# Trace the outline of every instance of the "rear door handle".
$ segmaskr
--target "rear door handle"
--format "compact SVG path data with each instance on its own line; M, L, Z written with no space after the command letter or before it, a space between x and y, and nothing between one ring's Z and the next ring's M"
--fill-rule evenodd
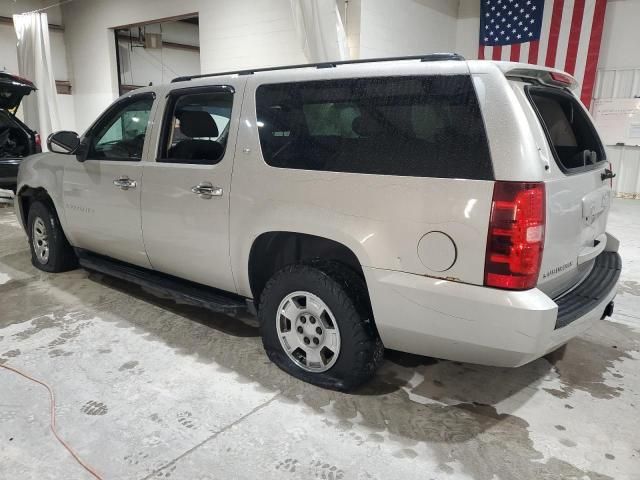
M223 195L223 189L220 187L214 186L209 182L201 182L201 183L191 188L192 192L200 196L200 198L209 199L213 197L219 197Z
M113 184L118 187L125 191L131 188L136 188L137 184L137 182L133 180L126 176L121 176L113 180Z

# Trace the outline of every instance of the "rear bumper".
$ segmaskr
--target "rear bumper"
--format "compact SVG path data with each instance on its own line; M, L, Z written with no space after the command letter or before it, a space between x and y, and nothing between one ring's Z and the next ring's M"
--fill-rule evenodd
M566 294L554 300L558 306L558 315L556 323L556 330L566 327L590 312L601 303L603 296L607 296L610 291L614 291L621 272L621 256L616 252L604 251L596 258L590 274L577 286Z
M580 309L579 314L561 328L557 328L559 305L538 289L523 291L506 291L393 271L364 268L377 326L385 347L412 353L453 360L499 366L520 366L542 356L581 334L601 318L607 306L615 296L619 271L606 287L588 283L594 274L590 274L575 291L584 294L580 287L584 284L590 285L591 298L588 309ZM607 255L620 258L616 252L602 252Z

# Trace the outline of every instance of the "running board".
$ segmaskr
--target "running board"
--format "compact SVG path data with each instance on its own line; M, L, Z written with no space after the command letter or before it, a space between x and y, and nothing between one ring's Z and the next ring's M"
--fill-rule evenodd
M212 311L227 314L234 314L247 310L247 304L244 298L237 295L225 292L200 284L180 279L176 277L122 262L79 249L75 249L80 263L83 268L130 282L142 287L161 297L168 297L178 302L205 308Z

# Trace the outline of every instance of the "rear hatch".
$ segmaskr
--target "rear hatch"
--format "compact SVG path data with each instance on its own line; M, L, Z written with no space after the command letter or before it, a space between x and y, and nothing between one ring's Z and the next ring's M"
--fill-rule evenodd
M589 274L597 256L603 251L606 244L606 224L612 196L609 175L608 164L602 143L586 109L568 89L553 85L530 85L525 87L525 93L536 114L556 165L550 167L550 180L545 180L546 196L546 220L544 249L538 283L538 287L554 299L568 292Z
M35 85L30 81L20 77L4 72L0 72L0 109L6 110L14 114L21 102L24 96L29 94L36 89Z

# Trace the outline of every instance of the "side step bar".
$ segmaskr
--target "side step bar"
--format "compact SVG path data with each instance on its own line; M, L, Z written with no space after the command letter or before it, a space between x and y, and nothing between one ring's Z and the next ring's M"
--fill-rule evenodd
M243 297L175 277L132 265L85 251L80 249L76 249L80 265L86 269L122 279L145 288L158 295L171 298L176 301L204 308L216 312L227 314L233 314L247 311L247 303Z

